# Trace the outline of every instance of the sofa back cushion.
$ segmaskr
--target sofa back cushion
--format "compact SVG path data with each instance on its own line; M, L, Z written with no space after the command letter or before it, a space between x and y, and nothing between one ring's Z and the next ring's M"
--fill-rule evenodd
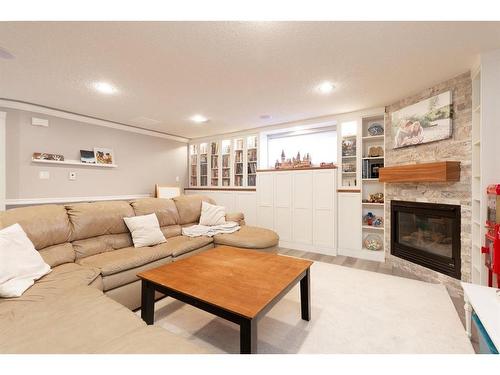
M200 218L202 201L209 202L207 203L215 204L214 200L206 196L202 195L183 195L172 198L177 208L180 218L179 224L183 225L189 223L198 223Z
M135 200L130 203L134 211L136 216L149 215L147 214L155 213L158 219L160 227L162 227L179 224L179 214L176 205L172 199L152 198L145 198L141 199Z
M58 205L41 205L39 206L34 206L11 209L6 211L0 212L0 228L4 228L13 224L19 223L37 250L51 246L65 243L69 241L72 235L72 228L64 206Z
M102 201L104 202L81 203L65 205L72 228L72 233L71 240L74 241L111 234L130 234L123 218L134 216L134 210L128 202L122 201Z
M67 242L67 243L60 244L47 247L39 250L39 252L43 259L51 268L67 263L73 263L75 260L75 252L71 243Z
M82 258L106 252L134 246L130 233L123 233L119 234L109 234L73 241L72 243L76 256L77 260Z

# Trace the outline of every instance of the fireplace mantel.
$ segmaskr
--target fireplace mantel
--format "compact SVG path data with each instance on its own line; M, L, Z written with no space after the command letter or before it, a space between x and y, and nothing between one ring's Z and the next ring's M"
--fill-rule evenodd
M460 161L444 161L440 162L414 164L400 165L381 168L379 170L379 181L390 183L426 182L445 182L460 181Z

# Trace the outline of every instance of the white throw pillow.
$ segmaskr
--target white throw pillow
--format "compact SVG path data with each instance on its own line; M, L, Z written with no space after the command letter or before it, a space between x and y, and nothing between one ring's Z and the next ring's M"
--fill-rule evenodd
M158 220L156 214L152 213L153 214L131 217L125 217L124 220L131 233L134 247L143 247L150 246L165 242L167 241L160 229Z
M221 206L213 205L202 200L201 214L199 224L207 226L212 226L224 224L226 222L225 217L226 216L225 207Z
M50 266L44 262L42 258L20 225L15 224L0 230L0 297L6 298L17 297L21 296L35 281L51 271Z

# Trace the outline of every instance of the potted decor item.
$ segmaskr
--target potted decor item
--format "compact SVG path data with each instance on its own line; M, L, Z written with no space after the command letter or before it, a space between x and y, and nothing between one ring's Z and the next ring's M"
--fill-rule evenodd
M368 134L371 136L383 135L384 134L384 130L383 126L379 123L372 123L368 128Z
M382 241L381 237L375 234L370 234L365 237L365 238L363 242L364 245L367 250L376 251L381 250L383 245L383 241Z

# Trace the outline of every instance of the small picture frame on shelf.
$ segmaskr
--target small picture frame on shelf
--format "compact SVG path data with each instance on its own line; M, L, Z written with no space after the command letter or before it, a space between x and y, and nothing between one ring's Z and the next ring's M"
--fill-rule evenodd
M342 142L342 156L356 156L356 140L357 139L354 138L350 139L343 139Z
M382 163L371 163L370 166L370 178L379 178L379 169L383 167L385 165Z
M32 158L35 160L40 160L59 161L64 161L64 155L47 153L34 152Z
M94 151L92 150L80 150L80 160L82 163L89 164L96 164L96 160Z
M113 150L108 148L96 147L95 149L94 147L94 151L96 162L96 164L114 164L114 157Z

